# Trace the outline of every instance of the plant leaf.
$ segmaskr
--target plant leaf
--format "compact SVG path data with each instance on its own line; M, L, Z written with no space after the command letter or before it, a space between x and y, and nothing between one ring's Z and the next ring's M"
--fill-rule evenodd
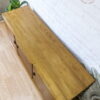
M27 1L23 1L22 3L21 1L20 8L23 4L27 4L28 6L28 2Z
M8 0L10 1L8 7L4 10L7 11L5 10L10 11L14 9L19 8L24 4L27 4L28 6L28 2L26 1L22 1L24 2L20 3L20 0Z
M20 1L18 0L13 0L11 1L12 7L12 8L16 9L14 8L19 8L20 6Z
M7 9L9 11L13 10L12 9L11 5L12 7L12 4L10 3Z

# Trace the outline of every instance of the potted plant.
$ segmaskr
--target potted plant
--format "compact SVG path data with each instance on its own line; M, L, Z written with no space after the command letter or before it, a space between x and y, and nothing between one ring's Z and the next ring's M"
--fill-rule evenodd
M28 2L26 1L20 2L20 0L10 0L8 7L7 6L6 11L10 11L14 9L19 8L24 4L27 4L28 6Z

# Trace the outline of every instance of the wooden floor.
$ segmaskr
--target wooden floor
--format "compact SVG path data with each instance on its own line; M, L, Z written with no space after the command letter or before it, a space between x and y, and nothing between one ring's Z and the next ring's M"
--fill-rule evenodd
M0 22L0 100L42 100L42 98L40 94L33 83L28 74L24 68L23 64L19 58L19 56L18 56L14 45L10 40L9 36L8 35L10 32L6 27L4 22Z
M36 71L36 75L38 73L41 78L43 82L50 92L54 98L54 100L71 100L81 92L87 88L88 86L94 82L94 80L85 69L79 62L71 53L62 43L53 33L36 14L37 13L33 12L32 11L29 7L25 6L27 7L20 8L16 10L14 10L10 12L4 13L3 15L5 22L9 28L13 33L15 36L17 43L25 55L28 59L31 64L33 64L34 67Z

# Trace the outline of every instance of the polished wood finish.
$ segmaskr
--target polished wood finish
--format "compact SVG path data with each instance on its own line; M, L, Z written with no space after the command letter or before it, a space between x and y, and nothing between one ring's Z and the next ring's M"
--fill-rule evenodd
M29 77L29 75L26 69L25 68L23 63L17 53L16 48L16 47L13 42L13 37L10 35L11 33L7 27L6 26L4 22L0 22L0 100L44 100L41 94L35 84L31 79L31 77Z
M31 64L23 53L21 49L17 46L16 45L17 49L16 50L18 54L19 55L22 62L23 62L24 66L29 74L29 75L33 81L34 83L35 85L36 83L37 88L40 92L43 98L43 100L55 100L53 96L52 96L50 92L44 83L41 78L37 73L33 65Z
M29 7L25 6L25 7L9 12L3 14L3 17L9 28L12 32L14 35L16 39L16 41L19 47L27 58L30 63L33 64L37 74L39 75L43 82L50 92L55 99L56 100L70 100L72 99L94 82L94 80L85 69L79 62L71 53L63 44L53 33L44 23L37 15L34 11L33 13L32 11Z

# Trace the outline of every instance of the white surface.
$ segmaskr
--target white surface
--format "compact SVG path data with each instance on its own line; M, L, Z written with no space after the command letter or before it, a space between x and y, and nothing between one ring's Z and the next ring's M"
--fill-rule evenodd
M48 25L55 33L65 44L80 60L86 67L90 72L94 74L96 78L98 78L100 81L99 77L97 77L97 74L100 75L100 0L94 0L93 3L89 4L86 4L81 1L83 0L28 0L31 6L38 14ZM94 72L96 72L97 71L96 75Z

